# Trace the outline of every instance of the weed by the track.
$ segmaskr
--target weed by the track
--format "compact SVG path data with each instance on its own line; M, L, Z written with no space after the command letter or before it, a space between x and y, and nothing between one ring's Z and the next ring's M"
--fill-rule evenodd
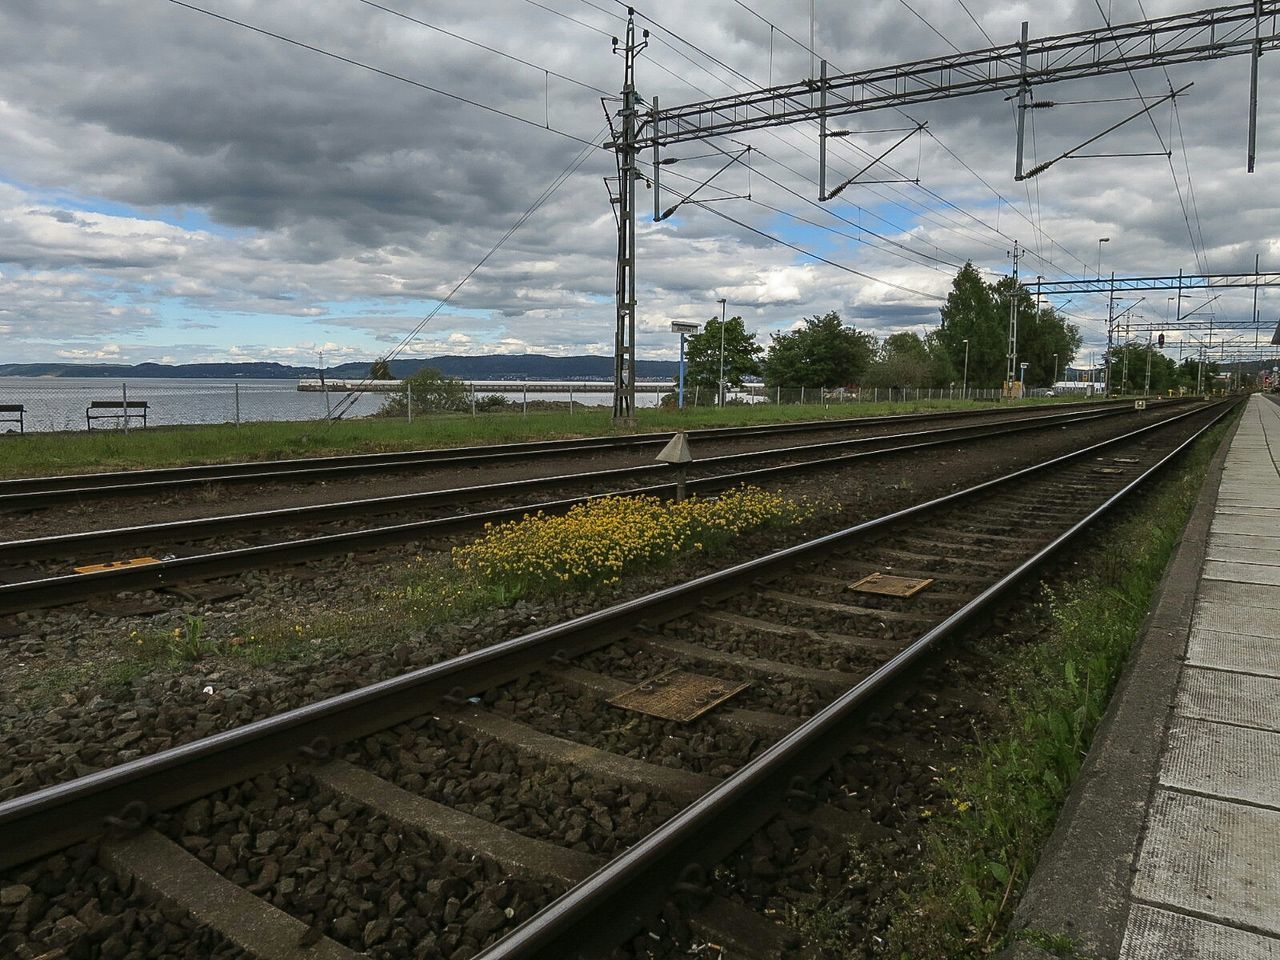
M534 515L496 526L487 525L485 535L473 543L453 550L453 559L459 570L476 575L483 583L514 596L572 586L618 583L623 573L633 567L667 564L683 555L714 550L739 534L769 526L793 526L813 517L812 505L753 487L741 487L714 498L694 497L679 503L648 496L622 497L608 496L574 506L563 516Z
M967 759L944 777L954 802L930 820L925 830L923 879L903 894L889 930L887 955L918 960L985 957L1004 945L1008 921L1082 762L1200 489L1208 461L1227 428L1220 425L1194 448L1175 471L1152 487L1140 506L1113 527L1096 535L1080 575L1045 593L1049 628L1037 643L1013 648L997 677L1008 698L1004 722L973 746Z

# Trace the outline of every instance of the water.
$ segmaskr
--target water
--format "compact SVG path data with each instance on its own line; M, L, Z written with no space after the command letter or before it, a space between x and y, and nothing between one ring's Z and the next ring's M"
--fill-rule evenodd
M0 377L0 404L24 404L26 432L81 431L86 429L85 409L94 401L147 401L147 426L244 422L320 420L327 416L325 393L298 391L295 380L150 378L125 379ZM363 394L345 416L349 418L375 415L390 398L387 394ZM519 408L523 398L523 383L477 384L477 395L502 393ZM588 392L576 384L572 397L576 404L609 406L612 402L611 392ZM567 382L563 391L546 392L529 390L528 401L569 401L570 395ZM93 429L113 429L122 426L117 416L93 421ZM638 407L656 406L660 398L655 393L637 393ZM337 405L346 394L328 393L328 404ZM17 424L0 421L0 433L17 429ZM141 427L141 420L130 419L130 427Z
M317 420L326 417L326 396L322 393L297 392L295 380L140 378L136 379L0 377L0 404L24 404L26 431L86 430L85 410L92 401L120 401L126 393L129 401L147 401L147 426L225 423L237 420L237 392L239 399L239 418L241 422ZM363 417L377 412L388 399L385 395L362 395L350 415ZM94 420L94 429L119 427L119 418ZM17 425L0 422L0 433ZM328 402L336 404L343 395L331 394ZM141 426L141 421L131 421L131 426Z

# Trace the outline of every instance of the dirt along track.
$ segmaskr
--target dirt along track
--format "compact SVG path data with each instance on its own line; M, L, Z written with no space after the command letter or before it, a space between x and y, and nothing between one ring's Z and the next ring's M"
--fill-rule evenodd
M600 448L545 453L477 464L434 462L343 476L252 481L230 485L199 483L168 487L143 487L139 493L105 497L99 492L83 499L29 507L5 500L31 483L37 491L47 486L50 478L33 478L29 481L0 481L0 525L5 540L72 532L100 525L104 512L109 512L112 525L163 522L252 509L279 509L358 498L447 489L479 483L490 483L652 463L660 444L640 447ZM695 457L747 452L784 445L877 435L934 427L995 422L1009 418L1061 414L1070 409L1101 409L1108 404L1097 402L1064 404L894 417L872 417L833 422L832 427L813 431L812 424L777 424L774 433L762 427L753 435L719 439L693 434L691 442ZM804 430L789 434L786 429L804 426ZM308 461L284 461L304 466ZM122 484L130 474L120 474ZM138 481L144 474L131 475Z
M244 780L155 820L134 810L141 831L105 847L86 845L9 874L8 927L36 949L59 939L130 942L104 907L162 911L141 892L158 865L177 863L212 871L226 882L292 916L292 933L319 942L330 957L367 949L375 956L471 956L606 858L627 849L616 869L647 845L664 858L653 833L683 806L681 817L731 782L833 701L957 617L992 582L1127 485L1209 417L1194 413L1180 422L914 516L892 519L798 548L795 555L727 573L531 636L509 649L431 668L395 685L412 695L412 707L382 713L373 726L345 717L341 749L293 733L313 746L309 763ZM666 921L656 936L747 933L759 957L786 948L787 934L762 927L743 912L778 875L775 851L816 866L828 837L886 830L895 815L859 798L856 780L878 754L865 751L835 773L839 792L820 777L799 822L774 820L734 881L700 893L706 882L688 874L693 903L659 908ZM600 698L672 665L750 685L729 704L690 727L602 708ZM254 704L215 694L195 714L185 702L146 703L112 733L145 751L242 721ZM95 752L34 772L37 784L118 761L82 714L73 742ZM885 571L933 579L916 600L847 593L852 577ZM186 919L164 925L174 954L236 956L237 947ZM517 944L520 934L485 957L571 956L560 939ZM184 789L162 779L135 790L168 807ZM499 666L510 652L542 650L513 668ZM707 849L734 850L739 838L717 837ZM423 861L435 864L425 891L419 881ZM265 770L282 757L280 748L256 761ZM412 663L413 651L397 651L401 671ZM953 480L956 465L941 457L937 465ZM600 924L597 929L620 937L627 931ZM912 696L911 711L934 709ZM21 793L35 786L24 776L15 785ZM447 694L434 713L423 704ZM688 853L710 866L716 855ZM319 721L307 735L334 729ZM0 823L16 823L11 804ZM244 929L223 931L244 943Z
M393 613L401 607L392 596L419 565L419 558L443 555L459 538L453 536L382 548L373 554L355 553L316 558L299 569L250 571L200 587L115 594L65 609L31 610L0 620L0 630L11 635L10 648L23 655L0 664L0 689L17 701L76 682L69 668L75 662L112 667L132 659L122 645L124 639L186 629L188 616L199 618L205 638L214 643L301 627L317 648L304 659L329 653L329 642L341 631L367 633L350 611L393 618L379 627L377 646L387 647L421 632ZM913 453L875 457L833 470L788 476L772 487L810 498L822 508L817 519L799 531L769 531L753 536L752 544L785 546L797 537L810 536L980 480L1046 453L1065 451L1077 443L1111 436L1143 416L1130 413L1073 426L1019 434L1016 446L995 438ZM555 619L582 609L587 598L573 597L561 602L540 599L526 615L522 608L499 612L497 620L520 626L534 616ZM620 591L595 595L593 602L604 603L633 590L657 584L675 573L655 572L627 583ZM430 658L446 652L428 641L422 655ZM240 676L247 668L241 660L231 666L232 676ZM453 629L447 624L428 633L428 640Z

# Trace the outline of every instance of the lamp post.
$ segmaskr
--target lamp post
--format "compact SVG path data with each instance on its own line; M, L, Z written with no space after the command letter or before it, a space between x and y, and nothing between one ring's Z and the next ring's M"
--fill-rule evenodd
M1026 362L1021 362L1019 366L1020 367L1019 386L1019 393L1020 397L1025 397L1025 376L1026 370L1029 364Z
M1097 270L1099 279L1101 279L1100 267L1101 261L1101 248L1103 243L1110 242L1110 237L1104 237L1098 239L1098 261Z
M724 365L725 332L726 312L727 299L721 297L718 301L721 306L721 313L719 371L719 380L718 405L722 408L725 402Z
M1053 380L1050 386L1056 386L1058 379L1058 356L1059 356L1056 352L1053 356L1054 360L1054 373Z
M962 400L967 399L967 370L969 358L969 345L970 341L964 338L963 342L965 347L962 387Z

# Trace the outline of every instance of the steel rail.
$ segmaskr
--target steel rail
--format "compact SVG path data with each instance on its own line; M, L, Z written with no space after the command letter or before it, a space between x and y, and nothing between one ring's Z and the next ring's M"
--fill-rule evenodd
M474 960L557 960L598 955L593 951L606 941L611 946L643 926L653 910L655 897L666 898L673 884L693 866L710 869L767 819L799 771L814 775L829 766L834 735L877 694L942 641L972 621L1058 551L1156 474L1235 407L1236 400L1174 449L1044 547L920 637L853 687L704 795L478 956Z
M670 431L613 437L594 437L380 453L160 468L0 480L0 509L42 506L97 497L149 493L206 484L318 479L433 465L471 466L539 456L597 452L665 444L675 435ZM1003 410L980 409L951 412L897 415L890 417L865 417L736 427L708 428L685 431L690 440L725 440L899 424L941 417L949 419L999 415ZM1118 405L1119 401L1091 400L1051 405L1053 410L1084 407Z
M0 614L63 605L104 593L171 586L178 583L215 578L266 566L308 562L322 556L415 541L428 536L440 536L518 518L534 512L562 513L573 506L606 496L675 496L676 484L672 481L653 485L443 517L314 536L169 559L138 566L81 574L66 574L0 585ZM962 440L977 440L1063 425L1063 417L1041 417L1011 425L1004 423L961 428L966 431L985 431L965 437L949 435L882 448L686 480L686 487L694 492L723 490L743 483L764 481L792 473L835 468L855 460L912 452L950 445ZM1075 414L1070 422L1089 421L1128 412L1121 409ZM732 454L723 459L732 460L754 454Z
M386 496L87 531L0 542L0 562L15 562L57 556L77 555L83 559L86 551L123 548L165 542L180 542L244 530L261 530L267 527L394 513L407 509L445 505L452 506L515 493L579 483L670 473L669 464L653 463L633 466ZM1105 409L1002 420L996 423L945 427L901 433L876 435L708 457L695 461L690 467L704 468L853 447L868 447L931 436L959 441L1000 435L1021 424L1034 429L1085 422L1130 412L1126 407Z
M8 868L101 833L104 819L139 801L152 811L169 808L246 779L265 769L302 758L432 711L470 690L484 689L544 666L549 660L603 646L634 628L638 622L659 623L685 614L706 598L732 592L742 584L766 578L804 559L852 542L908 518L913 518L1123 443L1206 411L1199 407L1002 476L701 577L444 661L78 778L0 802L0 869ZM565 916L563 900L553 916Z

